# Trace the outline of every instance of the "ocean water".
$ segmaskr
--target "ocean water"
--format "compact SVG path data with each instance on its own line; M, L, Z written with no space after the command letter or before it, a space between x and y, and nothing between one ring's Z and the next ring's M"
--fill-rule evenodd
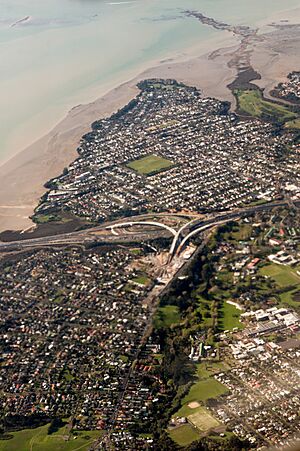
M193 9L215 18L229 23L254 25L278 11L295 8L300 4L298 0L180 0L0 0L0 163L50 130L67 112L71 107L94 99L105 91L128 79L160 60L182 55L190 48L195 48L216 37L219 32L183 15L183 9Z

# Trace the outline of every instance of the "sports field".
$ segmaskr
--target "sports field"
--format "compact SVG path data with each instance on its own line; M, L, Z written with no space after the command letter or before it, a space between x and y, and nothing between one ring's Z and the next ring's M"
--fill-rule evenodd
M207 432L208 430L219 426L220 424L203 406L196 410L198 411L188 417L189 421L200 431L203 432Z
M295 309L299 312L300 310L299 289L299 285L297 288L290 290L287 291L280 294L280 299L283 304L286 304L291 307Z
M199 432L194 428L190 425L189 424L185 424L181 426L179 426L179 427L169 431L169 434L173 441L174 441L181 446L185 446L193 442L194 441L199 440L200 436Z
M225 330L231 330L235 328L241 328L243 327L241 322L240 321L240 316L242 312L233 305L232 304L228 304L226 301L222 301L222 305L220 309L219 308L218 325L219 329L224 331Z
M273 263L265 266L260 269L260 275L271 277L277 283L278 287L282 288L287 286L300 284L300 277L296 272L300 268L295 268L288 266L281 265Z
M188 403L194 401L205 401L211 398L215 398L227 391L227 388L215 379L213 378L209 378L204 380L201 380L193 385L190 390L187 396L183 399L183 403Z
M228 391L226 387L215 379L212 377L202 380L200 380L193 385L192 386L189 392L182 400L182 407L178 410L174 416L183 417L189 417L189 415L196 413L200 408L193 409L188 405L193 402L198 402L202 403L211 398L216 398L221 395Z
M264 117L267 119L276 120L279 122L283 122L297 118L297 114L290 111L287 107L268 101L263 98L262 93L258 90L236 90L235 93L237 97L239 109L243 112L248 114L259 118Z
M0 451L78 451L87 451L96 439L100 437L102 433L101 431L78 431L77 435L71 433L68 441L67 438L69 435L67 427L60 428L58 431L48 436L48 432L49 424L35 429L27 429L13 433L13 438L9 440L0 440Z
M176 431L169 432L173 440L178 444L182 446L192 442L196 438L192 438L195 431L200 434L206 433L207 431L220 425L220 424L203 404L204 404L206 400L220 396L228 391L227 387L217 381L213 376L215 374L221 371L227 371L229 366L222 362L203 362L197 365L197 371L196 375L198 380L195 384L193 384L188 393L182 400L180 409L172 417L186 417L187 419L193 427L186 425L184 429L181 425Z
M174 163L171 161L161 157L153 154L154 155L149 155L140 159L135 160L127 164L126 166L142 174L147 175L154 174L172 167L174 166Z

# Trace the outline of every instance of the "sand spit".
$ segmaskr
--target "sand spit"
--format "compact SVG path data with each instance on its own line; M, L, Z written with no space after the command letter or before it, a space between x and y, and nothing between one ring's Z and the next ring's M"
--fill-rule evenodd
M18 230L28 228L32 224L29 218L38 202L41 195L45 192L44 183L48 180L60 174L64 167L76 158L77 154L76 149L82 135L88 131L92 122L103 117L108 116L125 104L137 94L136 83L142 79L155 77L172 78L202 89L204 95L218 98L222 100L234 101L231 91L227 87L236 77L239 68L238 60L247 57L253 69L260 73L262 78L256 83L269 91L279 82L285 79L287 74L293 70L299 70L299 57L300 25L290 25L286 24L269 27L272 32L260 35L251 42L247 42L247 47L241 45L237 37L232 43L236 44L187 61L175 62L166 60L156 67L145 71L135 78L121 85L94 102L73 108L66 117L48 134L1 166L0 171L1 188L0 195L0 231L7 230Z

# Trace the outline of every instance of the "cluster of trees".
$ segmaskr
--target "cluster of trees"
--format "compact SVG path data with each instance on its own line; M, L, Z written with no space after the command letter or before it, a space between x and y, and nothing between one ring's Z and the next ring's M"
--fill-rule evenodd
M274 97L283 98L297 105L300 105L300 100L298 96L295 93L291 92L284 96L281 93L281 91L283 87L283 83L279 83L279 84L272 92L271 90L271 95ZM292 80L295 75L299 77L300 73L296 71L294 71L288 75L287 78L290 80Z
M182 398L188 393L194 378L195 367L188 357L190 350L190 336L193 331L198 330L204 317L212 317L214 321L212 326L201 326L207 342L215 340L215 333L218 329L218 318L220 314L219 305L224 287L220 281L220 287L216 282L214 264L220 258L214 251L217 246L233 232L237 230L238 226L237 222L231 222L220 227L217 231L209 240L202 242L189 262L181 271L161 297L160 306L175 305L179 308L181 319L180 324L174 324L167 326L162 322L154 332L155 340L159 339L163 356L160 369L160 374L163 378L166 388L165 396L161 402L156 405L156 422L151 424L151 432L153 433L157 449L163 450L208 451L238 451L247 450L252 447L247 441L243 441L235 436L219 441L210 436L204 438L184 448L176 445L170 438L166 431L167 426L171 417L180 407ZM200 312L199 303L199 294L205 301ZM236 297L242 293L243 287L236 286ZM245 290L250 288L245 286Z
M193 443L184 449L186 451L246 451L252 448L249 442L245 440L242 440L235 436L233 436L228 439L221 442L217 442L207 437L202 439L199 441Z
M147 79L139 82L137 86L142 91L150 91L154 89L156 88L154 87L161 88L165 86L180 87L186 87L187 89L191 89L196 90L196 88L187 87L187 86L182 83L181 83L174 79Z
M247 440L242 440L235 436L216 442L212 438L206 437L201 438L199 441L194 442L190 445L183 447L176 445L170 438L168 434L164 431L161 435L157 440L155 449L161 451L226 451L247 451L252 448L251 444Z
M184 324L174 324L170 326L166 326L161 323L153 333L155 341L159 340L163 356L160 368L160 375L163 379L166 389L164 398L155 406L156 412L153 412L156 419L150 426L150 430L153 434L157 448L161 450L174 450L179 449L175 443L171 440L165 431L171 417L180 407L182 398L187 394L193 382L195 371L195 366L190 360L188 356L190 351L190 329L193 325L193 321L195 311L193 298L192 294L196 287L206 279L210 269L206 265L206 258L200 255L206 245L203 245L195 254L188 264L181 271L181 278L177 277L163 294L160 301L160 306L171 305L178 305Z
M48 435L50 435L56 432L66 424L61 418L53 418L51 422L48 429Z
M15 431L23 429L34 428L42 426L50 422L50 417L43 413L34 413L30 415L9 414L3 417L0 421L0 431Z

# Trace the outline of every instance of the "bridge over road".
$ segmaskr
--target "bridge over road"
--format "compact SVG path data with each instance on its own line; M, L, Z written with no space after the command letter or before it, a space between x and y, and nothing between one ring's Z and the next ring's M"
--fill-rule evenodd
M144 215L134 217L131 221L123 222L112 222L79 231L37 238L26 239L8 242L0 242L0 253L18 252L41 247L66 246L72 244L79 244L84 245L95 242L111 243L130 242L140 242L149 239L157 238L161 236L169 236L173 237L169 252L169 262L173 259L175 255L179 255L190 239L205 230L241 217L261 211L267 211L277 207L284 207L289 206L288 200L284 200L245 208L229 212L217 213L212 217L205 219L194 219L188 222L177 231L172 227L158 221L142 220L150 215ZM140 226L146 229L137 231L133 234L117 234L116 229L121 228L132 227L135 226ZM293 201L296 207L300 207L300 201ZM154 227L161 230L153 230Z

